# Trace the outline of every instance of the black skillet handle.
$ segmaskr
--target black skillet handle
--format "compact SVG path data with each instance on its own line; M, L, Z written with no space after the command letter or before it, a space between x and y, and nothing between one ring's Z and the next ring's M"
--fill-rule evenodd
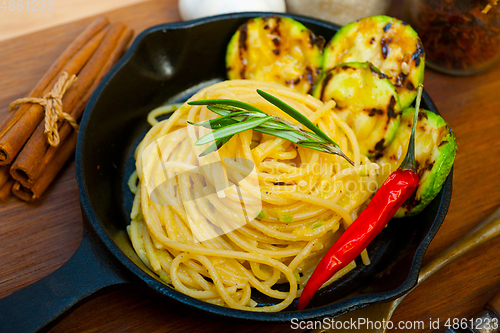
M82 242L77 250L71 258L57 270L48 276L0 300L0 332L4 333L19 332L36 332L47 331L53 326L73 307L87 300L92 296L108 287L130 282L126 279L126 273L120 271L116 263L116 259L112 258L99 242L94 241L87 231L85 232Z

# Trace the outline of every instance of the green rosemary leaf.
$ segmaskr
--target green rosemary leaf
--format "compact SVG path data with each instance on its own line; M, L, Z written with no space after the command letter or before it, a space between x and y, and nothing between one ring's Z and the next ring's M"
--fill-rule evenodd
M331 154L335 154L340 156L347 160L351 165L354 165L354 162L347 157L342 151L339 146L332 144L328 142L313 142L309 141L307 142L300 142L296 143L296 144L305 148L307 148Z
M330 153L332 152L327 148L320 143L312 142L304 142L299 141L299 142L295 143L299 146L310 149L316 150L321 152Z
M222 108L217 106L213 106L209 105L211 106L207 106L208 109L213 112L220 116L224 116L232 113L234 112L226 109L228 108ZM241 109L240 111L242 111Z
M271 103L276 106L302 124L315 133L324 140L325 140L334 144L336 143L332 140L322 131L307 118L301 113L295 109L279 99L261 90L257 89L257 92L265 99Z
M196 145L202 145L218 139L233 135L247 130L252 129L269 120L273 118L273 116L266 116L268 117L256 118L248 118L246 121L230 125L214 131L205 135L199 139L196 143Z
M307 141L309 139L300 133L294 131L286 130L272 129L266 128L261 125L253 129L257 132L274 136L296 143L303 141Z
M219 149L232 138L232 136L228 136L217 140L211 145L201 153L200 153L199 157L203 157L204 156L210 154L210 153Z
M267 117L267 115L262 113L253 112L245 111L238 111L240 112L229 113L217 118L210 120L205 121L201 123L195 123L188 121L189 124L195 126L199 126L214 130L231 125L236 123L243 122L250 117L260 118ZM279 123L274 124L276 125L270 124L269 127L281 129L294 129L290 127Z
M208 129L212 129L214 130L231 125L232 124L236 123L238 122L230 118L226 118L222 119L221 118L217 118L215 119L196 124L192 123L191 124L191 125L204 127Z
M324 139L320 137L315 133L307 131L300 130L304 135L304 136L308 138L309 141L320 142L328 142L324 140ZM336 145L335 143L332 144Z
M235 119L231 118L238 115L248 115L248 111L239 111L241 112L230 113L221 117L216 118L211 120L205 121L201 123L197 123L187 122L190 124L196 126L200 126L204 127L208 129L218 129L235 123L240 121L242 121L236 118ZM243 117L240 118L243 119Z
M279 130L288 130L293 131L297 130L293 127L275 120L270 120L260 125L259 127L263 128Z
M193 101L187 103L190 105L214 105L231 106L235 107L249 111L256 111L261 113L265 113L256 107L251 105L244 102L239 101L230 99L207 99L209 100L205 100Z
M264 117L268 116L266 113L254 111L250 111L231 107L230 106L218 105L208 105L207 108L213 112L221 116L226 116L231 115L233 116L239 114L250 116L259 117Z

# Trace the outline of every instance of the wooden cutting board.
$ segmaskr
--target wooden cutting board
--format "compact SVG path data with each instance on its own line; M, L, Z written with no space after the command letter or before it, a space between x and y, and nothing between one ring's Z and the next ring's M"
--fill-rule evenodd
M427 251L424 263L472 229L477 223L491 213L500 203L500 65L485 73L468 77L450 77L426 70L425 86L444 118L454 130L458 139L459 149L455 164L453 198L448 215L441 229ZM82 219L80 214L78 190L74 173L74 163L70 161L40 201L29 205L12 197L5 203L0 204L0 299L48 275L68 260L80 243L82 236ZM282 332L293 331L288 324L275 325L254 323L223 319L188 309L136 287L127 287L96 298L78 308L53 328L50 332L177 332L181 331L226 332L237 330L241 332ZM500 238L482 246L446 268L412 293L399 308L393 318L393 322L422 320L426 323L426 329L414 332L428 332L429 319L438 320L443 324L449 318L465 318L480 310L500 289ZM53 61L71 41L93 18L89 18L0 43L0 117L6 117L9 102L27 94ZM176 0L147 1L105 14L114 22L121 21L133 28L137 34L153 25L180 20Z

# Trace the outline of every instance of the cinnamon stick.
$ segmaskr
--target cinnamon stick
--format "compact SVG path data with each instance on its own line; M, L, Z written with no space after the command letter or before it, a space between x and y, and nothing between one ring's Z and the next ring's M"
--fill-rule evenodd
M0 167L0 201L4 201L9 195L11 191L13 185L15 181L11 177L9 171L9 167L7 166L2 166L4 167Z
M11 193L15 180L9 177L8 181L0 187L0 201L5 201Z
M73 154L76 148L76 144L78 133L73 131L64 143L61 143L58 147L53 159L47 165L43 174L30 189L22 186L20 182L15 182L12 191L16 196L25 201L31 201L35 200L41 196L56 177L59 172Z
M11 178L9 172L9 167L5 166L4 167L0 167L0 187L1 187Z
M63 104L65 111L71 115L76 121L80 118L91 95L102 79L111 68L121 57L132 36L132 31L127 27L120 23L110 26L108 33L98 48L78 75L78 79L63 98ZM44 130L45 123L43 119L19 154L12 166L11 171L12 176L24 186L30 188L42 174L48 163L53 159L57 149L49 145ZM59 135L61 144L74 129L67 122L59 121Z
M97 19L74 40L71 44L56 61L42 78L30 94L31 97L41 97L50 92L61 74L65 71L70 75L79 73L83 66L98 47L104 35L104 31L108 23L107 19L101 17ZM0 131L0 165L6 165L11 163L14 159L43 117L43 109L40 105L34 104L25 104L20 107L3 125Z
M47 87L57 75L72 56L94 36L100 31L109 23L107 18L101 16L98 17L81 33L74 40L56 60L47 71L35 86L28 96L31 97L40 97L40 95ZM0 137L4 135L4 132L10 128L28 108L30 104L27 104L22 106L15 112L11 114L13 116L7 118L0 127Z

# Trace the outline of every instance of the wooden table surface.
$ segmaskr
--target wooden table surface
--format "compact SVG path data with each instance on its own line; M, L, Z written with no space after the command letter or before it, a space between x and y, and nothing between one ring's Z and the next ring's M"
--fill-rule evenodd
M63 24L75 21L95 15L149 0L108 0L104 1L100 0L22 0L10 1L0 1L0 41L9 39Z
M480 75L465 77L453 77L426 70L425 86L444 118L456 133L459 148L455 164L453 197L447 218L427 251L424 264L464 235L500 205L500 64L489 71ZM70 162L40 201L34 204L27 204L12 197L0 206L0 299L48 275L68 260L77 248L82 238L82 220L80 212L78 190L74 172L74 162ZM270 325L222 319L193 311L134 287L126 287L98 297L75 309L49 332L174 332L189 331L212 332L249 332L287 332L292 330L289 324ZM411 330L417 332L429 332L428 319L439 320L442 324L449 318L466 318L477 312L500 291L500 239L496 239L478 248L439 272L410 295L397 310L393 322L422 320L427 324L425 330ZM55 58L92 19L89 18L0 43L0 117L6 117L9 103L29 92ZM137 34L151 25L180 20L176 0L154 0L106 13L111 21L122 21L135 30Z

